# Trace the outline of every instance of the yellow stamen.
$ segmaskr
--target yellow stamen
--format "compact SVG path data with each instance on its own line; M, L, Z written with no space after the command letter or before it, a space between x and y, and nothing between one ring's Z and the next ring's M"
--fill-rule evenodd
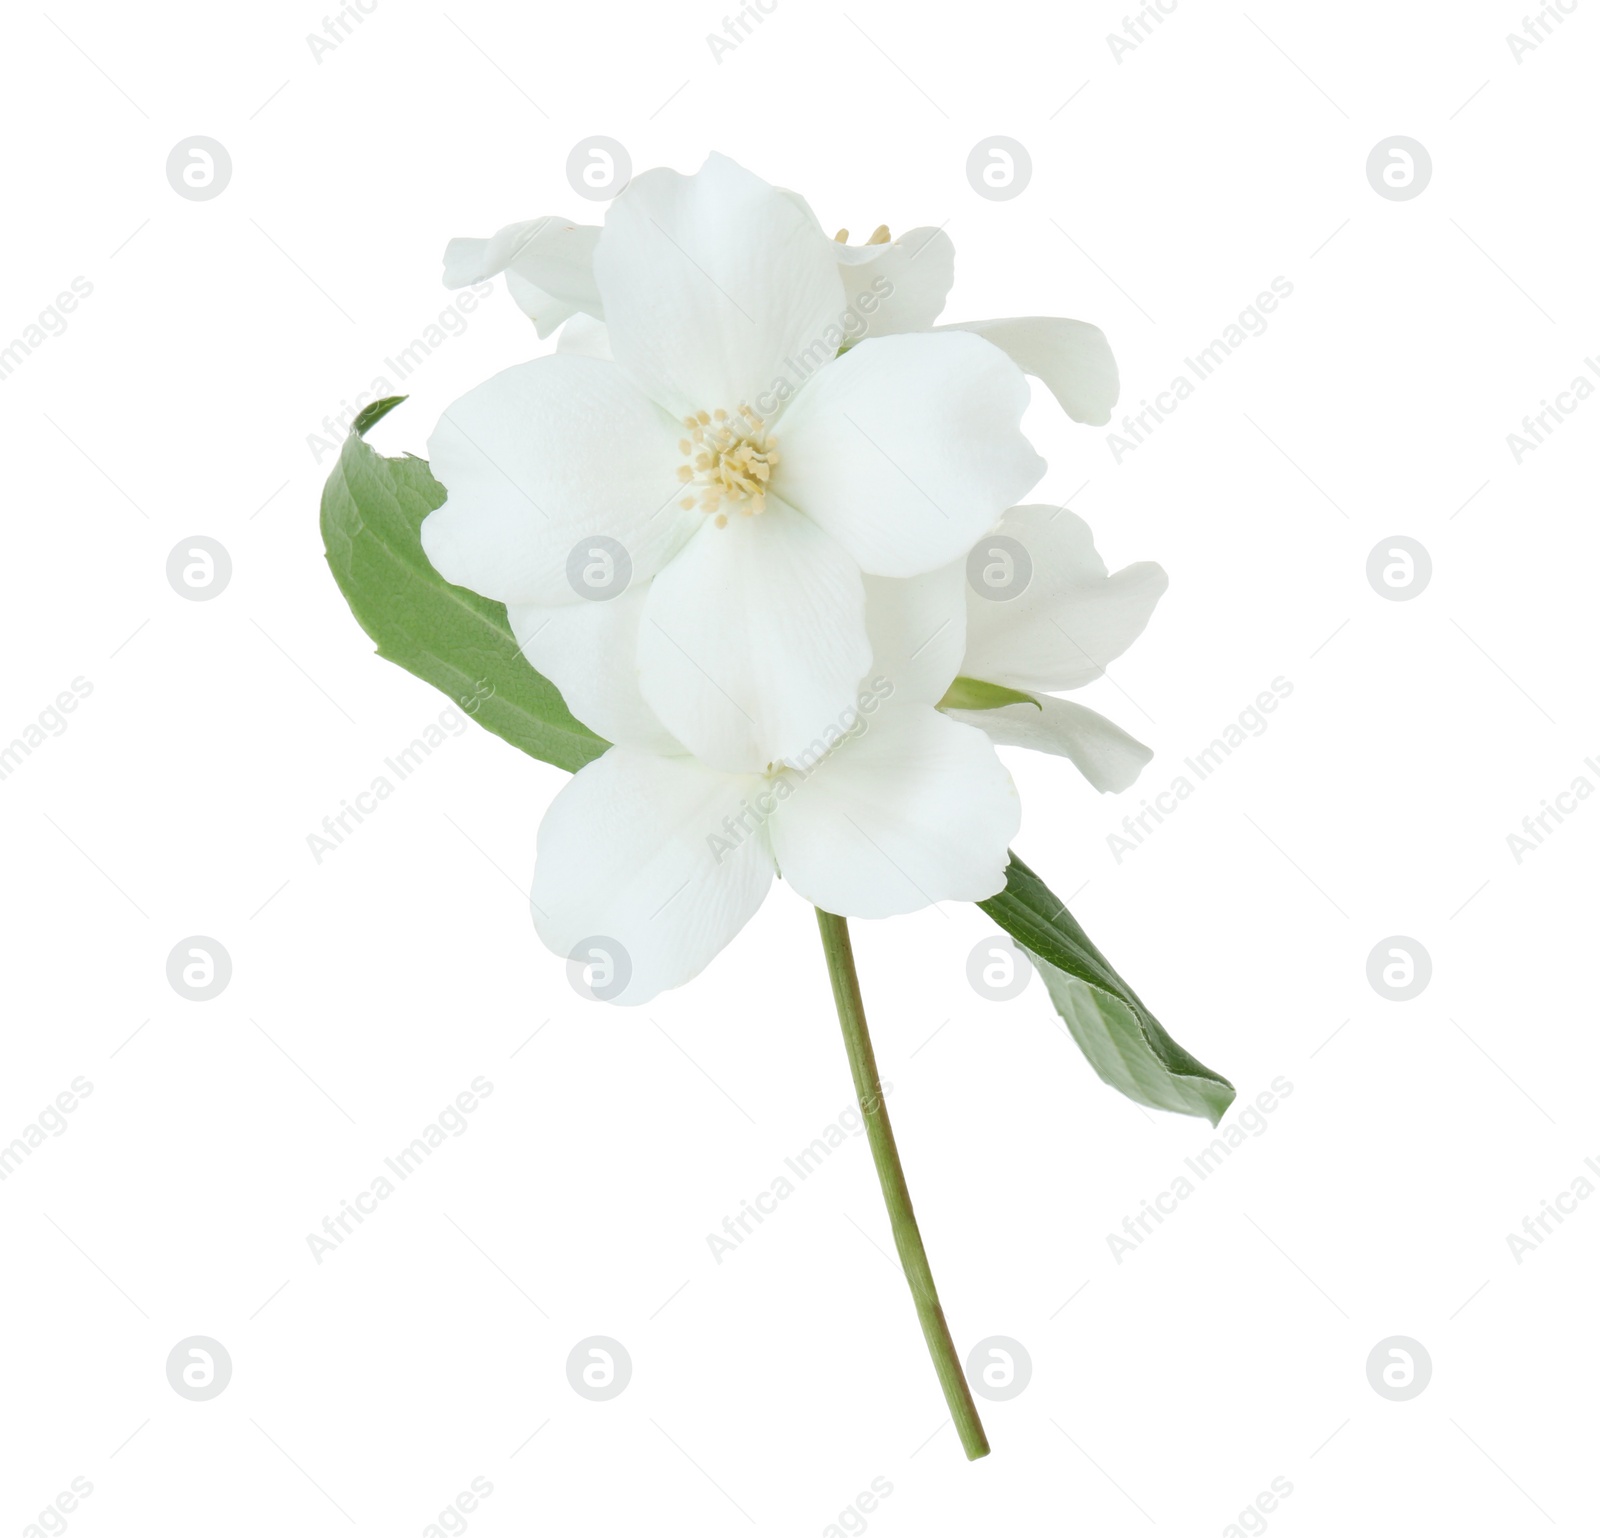
M766 421L747 405L741 405L732 413L719 407L714 414L699 410L691 419L695 424L690 438L679 442L686 461L677 471L679 482L692 485L691 496L679 505L696 506L715 517L717 527L726 527L728 510L736 508L742 516L752 516L765 511L767 486L779 455L766 439Z

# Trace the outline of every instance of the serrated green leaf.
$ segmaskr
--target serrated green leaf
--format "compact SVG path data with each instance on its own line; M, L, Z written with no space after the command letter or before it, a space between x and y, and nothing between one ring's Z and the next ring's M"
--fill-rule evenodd
M958 676L952 682L936 708L947 710L985 710L996 709L1015 704L1028 704L1041 712L1043 708L1034 695L1002 685L964 676Z
M978 905L1010 935L1034 962L1066 1027L1102 1080L1138 1104L1206 1118L1215 1127L1235 1097L1235 1088L1176 1043L1101 954L1069 912L1032 870L1011 854L1005 891Z
M444 692L479 724L535 758L574 772L610 746L572 716L555 686L536 671L520 653L503 605L446 582L433 568L419 543L422 519L446 500L446 491L421 457L381 457L361 436L405 398L392 397L372 403L359 414L325 486L321 506L321 527L328 564L354 615L383 656Z

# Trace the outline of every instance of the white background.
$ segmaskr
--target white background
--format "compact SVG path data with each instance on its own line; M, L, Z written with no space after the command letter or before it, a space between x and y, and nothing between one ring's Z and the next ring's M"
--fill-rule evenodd
M1279 1476L1294 1493L1246 1532L1592 1532L1598 1201L1586 1201L1519 1265L1505 1238L1597 1157L1592 799L1518 864L1506 838L1600 754L1594 691L1594 401L1517 464L1505 438L1600 352L1593 287L1596 7L1587 0L1519 64L1520 3L1177 8L1118 62L1122 4L981 8L786 0L719 64L717 5L435 8L386 0L317 63L317 7L57 5L8 25L2 344L81 275L94 293L0 385L6 528L0 740L19 734L78 676L93 692L0 786L5 982L0 1141L16 1136L78 1075L94 1090L0 1187L0 1508L17 1534L79 1476L94 1490L64 1521L81 1534L421 1533L476 1476L493 1484L470 1532L822 1533L876 1476L894 1487L864 1527L884 1537L985 1531L1220 1534ZM1032 1356L1028 1389L983 1409L995 1454L964 1462L929 1368L862 1139L854 1139L719 1266L705 1239L852 1102L811 913L785 888L698 982L637 1012L584 1003L534 937L525 900L538 818L564 777L474 727L445 746L320 866L306 839L449 702L373 655L322 562L314 435L444 308L443 243L541 213L599 217L565 182L568 149L593 133L688 172L714 147L807 196L829 227L945 225L959 251L949 318L1066 313L1105 327L1134 410L1281 274L1293 297L1132 455L1038 401L1028 424L1051 469L1035 500L1072 500L1112 565L1158 558L1173 582L1142 642L1084 696L1157 750L1134 792L1100 799L1062 761L1011 755L1026 809L1019 846L1181 1041L1252 1099L1279 1075L1293 1087L1256 1136L1120 1264L1106 1240L1209 1141L1203 1122L1141 1111L1096 1081L1034 984L1003 1006L970 990L965 958L994 926L965 905L855 928L865 992L910 1182L958 1345L1006 1335ZM539 347L502 288L402 386L413 397L373 434L383 451L417 450L454 396ZM1279 675L1294 687L1270 724L1121 864L1106 837ZM494 1090L434 1159L319 1265L306 1239L479 1074ZM593 1404L567 1386L566 1354L590 1334L624 1342L634 1377L620 1398ZM184 602L165 580L168 551L202 533L231 552L232 583L214 602ZM168 150L197 133L227 146L233 180L214 201L184 201L165 179ZM180 999L165 979L168 951L198 933L227 947L233 981L209 1004ZM166 1355L191 1334L223 1342L234 1373L221 1397L190 1403L167 1386ZM1386 602L1366 581L1367 552L1396 533L1425 545L1435 573L1419 598ZM1397 1005L1367 984L1367 954L1392 934L1420 940L1434 963L1426 992ZM1414 201L1386 201L1367 182L1368 151L1395 133L1427 146L1433 180ZM1426 1392L1395 1404L1368 1386L1367 1353L1393 1334L1421 1341L1434 1363ZM972 191L965 157L993 133L1028 146L1033 182L1008 203Z

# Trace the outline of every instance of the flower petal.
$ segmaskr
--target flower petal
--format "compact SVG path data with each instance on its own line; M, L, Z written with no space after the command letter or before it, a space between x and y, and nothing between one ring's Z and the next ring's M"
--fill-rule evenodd
M763 513L747 517L734 512L722 529L703 513L704 526L650 585L639 651L643 695L667 729L705 762L727 770L758 770L803 751L837 721L848 726L859 682L871 666L861 575L847 553L818 527L772 495Z
M940 227L917 227L888 242L855 245L829 240L846 290L849 307L865 325L864 329L848 331L848 340L930 328L942 309L954 279L954 245ZM808 223L827 240L827 233L804 197L789 189L777 189L802 210ZM869 291L873 295L868 309L860 301Z
M736 824L744 801L760 791L759 779L718 774L686 757L670 758L615 747L579 771L550 804L540 828L532 895L535 924L541 939L556 954L570 958L581 941L602 938L616 943L625 955L628 979L612 1002L637 1005L692 978L732 939L759 908L773 877L772 858L759 828L735 844L723 820Z
M846 290L846 316L839 328L841 345L871 336L929 329L942 306L953 275L953 247L941 231L921 227L889 245L854 247L839 246L840 274ZM606 325L585 315L577 315L562 330L557 350L579 351L594 357L612 357ZM915 239L926 237L934 248L924 267L915 270L915 280L904 270L916 256ZM553 306L548 296L532 289L533 298L525 302L518 294L514 273L507 283L525 313L538 318L537 298ZM757 410L775 409L772 394L758 401ZM547 335L551 323L541 323L540 337ZM942 272L933 252L943 254ZM862 260L851 259L856 251L865 254Z
M508 620L525 658L558 688L568 708L579 721L614 744L660 754L682 754L684 750L649 709L640 690L638 660L639 629L650 584L643 581L612 598L553 607L509 606Z
M875 715L864 715L862 734L841 744L801 780L767 825L781 875L807 900L831 913L867 918L889 917L945 900L982 901L1004 887L1008 846L1020 825L1020 801L1009 776L983 734L922 705L885 704Z
M835 259L812 219L790 198L721 155L712 154L694 177L661 168L638 175L611 204L593 266L603 299L615 357L645 392L679 417L696 410L733 409L769 389L791 358L817 347L826 328L838 325L846 302ZM814 355L813 367L836 349Z
M639 393L613 364L568 353L515 366L491 378L446 409L428 444L432 471L449 492L447 502L423 521L421 539L429 558L447 580L508 604L565 604L579 600L567 577L567 562L577 544L586 537L605 534L624 545L636 580L648 579L676 551L700 520L678 508L676 425Z
M576 314L561 327L556 349L558 353L572 353L613 362L608 329L604 323L588 315Z
M990 710L948 710L949 717L979 727L996 744L1024 747L1068 758L1100 793L1128 790L1154 753L1108 719L1078 703L1043 694L1038 697L1038 705L1014 704Z
M1046 467L1019 429L1029 390L1021 373L999 349L966 334L917 334L868 339L817 373L786 408L774 433L781 460L771 483L777 492L829 531L870 574L913 577L955 561L998 519L1006 506L1035 485Z
M939 328L940 333L957 330L975 333L1003 349L1021 369L1043 381L1072 420L1095 426L1107 424L1120 392L1118 369L1107 340L1100 329L1082 321L1051 317L1029 317L968 322Z
M872 666L873 682L881 677L888 683L896 701L937 704L960 669L966 642L966 583L964 563L958 562L921 576L907 579L869 577L865 579L867 625L873 651Z
M995 533L1018 541L1030 557L1032 571L1026 587L1015 597L996 602L971 589L968 598L968 644L962 674L1027 690L1057 691L1081 687L1097 678L1140 635L1168 582L1164 569L1152 562L1133 563L1111 576L1095 549L1088 525L1065 508L1030 505L1008 510Z
M508 292L519 309L535 323L536 336L543 339L577 313L573 306L557 299L513 272L508 272L506 276Z
M444 286L454 289L480 282L503 271L508 274L508 288L521 309L535 319L541 339L570 314L579 311L599 318L603 313L593 274L593 257L601 232L598 226L582 226L552 215L504 227L489 239L459 238L449 241L444 256Z
M919 227L881 245L836 245L848 306L865 324L862 336L877 336L930 329L941 312L954 279L954 246L949 236L936 227Z

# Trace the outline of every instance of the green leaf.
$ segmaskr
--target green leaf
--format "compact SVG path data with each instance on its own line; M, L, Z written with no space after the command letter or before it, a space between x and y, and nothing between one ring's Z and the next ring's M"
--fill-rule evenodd
M1177 1044L1099 952L1069 912L1032 870L1011 854L1005 891L978 905L1008 933L1034 962L1065 1025L1101 1079L1135 1102L1149 1107L1204 1117L1215 1127L1236 1096L1234 1087Z
M420 545L421 520L446 500L446 490L432 475L426 461L413 455L388 459L369 447L362 435L405 398L391 397L372 403L358 415L322 494L321 527L328 563L349 607L382 656L443 691L481 725L536 758L573 772L603 753L609 744L571 716L558 690L522 657L502 605L446 582L433 568Z
M995 709L1014 704L1029 704L1042 711L1039 701L1031 694L993 683L959 675L952 682L937 707L942 709L981 710Z

